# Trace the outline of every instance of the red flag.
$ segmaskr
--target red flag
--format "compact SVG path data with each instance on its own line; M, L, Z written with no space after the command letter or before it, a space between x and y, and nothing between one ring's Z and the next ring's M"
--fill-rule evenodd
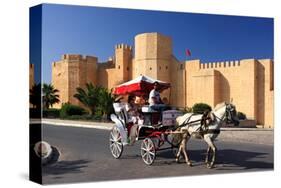
M191 56L191 51L188 49L186 49L186 56Z

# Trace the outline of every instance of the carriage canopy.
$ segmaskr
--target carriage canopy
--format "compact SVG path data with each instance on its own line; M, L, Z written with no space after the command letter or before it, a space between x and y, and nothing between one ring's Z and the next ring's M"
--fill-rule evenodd
M113 92L114 94L119 95L134 94L139 95L148 94L153 88L154 83L157 82L159 83L160 89L162 91L170 87L170 83L169 83L151 78L147 76L140 76L130 81L124 83L120 85L116 86Z

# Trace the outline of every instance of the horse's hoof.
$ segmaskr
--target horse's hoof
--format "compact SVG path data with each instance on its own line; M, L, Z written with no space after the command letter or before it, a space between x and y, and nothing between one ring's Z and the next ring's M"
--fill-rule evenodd
M187 165L191 167L192 167L192 163L191 162L187 162Z
M214 166L214 164L209 164L208 162L207 167L208 169L212 169Z
M176 157L176 162L179 163L180 163L179 159L177 158Z

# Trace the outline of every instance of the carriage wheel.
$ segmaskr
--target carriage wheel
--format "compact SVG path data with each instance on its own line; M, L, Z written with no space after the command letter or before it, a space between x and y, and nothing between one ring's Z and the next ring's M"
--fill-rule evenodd
M154 162L156 154L155 145L153 142L150 138L145 138L142 143L141 146L141 155L143 160L147 165L151 165Z
M110 135L110 140L109 138L110 144L110 149L111 153L113 156L113 157L117 159L121 157L123 150L123 145L121 139L121 135L119 130L116 126L111 130Z

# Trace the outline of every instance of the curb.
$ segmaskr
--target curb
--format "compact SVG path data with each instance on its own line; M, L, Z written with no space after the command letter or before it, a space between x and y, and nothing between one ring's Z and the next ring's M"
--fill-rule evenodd
M75 127L86 128L92 128L106 130L111 130L114 124L108 123L97 123L95 122L94 124L89 122L69 122L62 120L60 120L56 122L44 119L40 122L43 124L49 124L57 126ZM103 124L101 125L95 125L97 124Z

